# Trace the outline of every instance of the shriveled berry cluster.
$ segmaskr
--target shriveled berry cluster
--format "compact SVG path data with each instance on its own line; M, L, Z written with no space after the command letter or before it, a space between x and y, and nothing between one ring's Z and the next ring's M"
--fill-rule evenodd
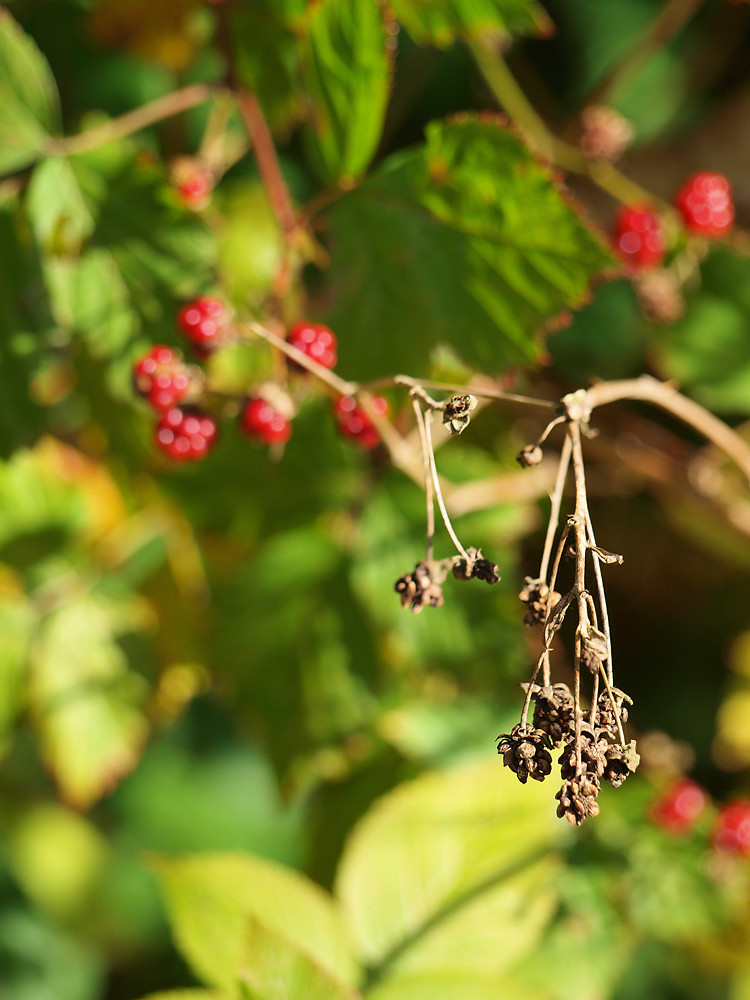
M442 587L450 571L457 580L464 581L479 579L491 584L498 582L500 577L497 564L483 557L481 550L471 546L466 551L466 557L460 554L439 560L429 558L419 562L411 573L405 574L396 581L394 588L400 597L402 606L417 614L426 606L440 607L444 602Z
M508 757L508 747L514 747L527 731L545 735L549 749L555 747L563 749L558 761L563 784L557 795L557 815L578 826L587 818L599 813L598 796L604 780L618 788L637 767L639 760L634 741L624 744L620 743L617 714L622 725L627 719L626 702L630 701L625 694L617 689L613 690L617 713L606 691L599 695L594 713L576 714L574 696L566 684L543 687L535 684L531 686L531 697L535 704L532 731L521 723L509 733L499 735L498 753L503 754L503 763L515 771L523 783L526 779ZM551 772L551 766L545 771L546 765L529 775L541 781Z

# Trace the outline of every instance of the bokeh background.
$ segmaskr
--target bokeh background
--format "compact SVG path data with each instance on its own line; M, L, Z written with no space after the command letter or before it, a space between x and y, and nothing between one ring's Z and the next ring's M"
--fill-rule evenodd
M313 9L329 7L334 24L349 17L333 0L227 3L238 85L254 89L267 116L294 205L310 207L312 238L295 249L292 278L278 295L283 242L240 117L227 93L84 152L45 145L45 134L75 136L192 84L220 85L228 68L220 5L190 0L15 0L0 21L0 257L0 995L7 1000L133 1000L161 990L219 988L184 931L177 947L169 925L191 920L175 873L165 900L157 873L176 858L239 851L301 871L358 913L369 892L364 873L397 878L427 926L451 895L423 906L414 871L442 856L464 859L456 883L512 868L523 845L537 846L541 857L419 959L409 979L363 918L361 952L372 970L365 993L386 1000L450 997L558 1000L749 1000L750 990L750 849L718 850L713 831L725 804L750 795L750 501L742 478L692 432L644 405L619 404L596 412L597 436L585 442L593 520L600 543L626 559L606 572L618 682L634 700L630 723L643 755L641 770L620 790L602 793L602 815L577 831L554 819L554 787L521 788L495 755L494 738L514 725L539 642L517 597L524 576L537 573L559 440L553 435L541 466L521 471L513 456L544 427L539 411L513 404L482 407L466 433L438 450L459 535L500 564L501 584L446 584L446 606L413 616L401 608L392 583L422 556L424 494L379 448L367 452L337 433L328 390L299 375L288 384L298 411L283 451L247 441L236 429L231 402L261 380L284 377L283 362L260 341L217 352L205 365L227 400L219 446L202 462L176 465L153 446L154 415L131 387L132 364L156 342L186 348L174 321L180 306L202 293L219 294L245 317L329 321L340 339L342 376L365 381L399 372L465 383L476 371L550 401L592 381L650 374L671 380L746 435L750 391L750 5L722 0L565 0L452 5L405 2L378 11L387 23L382 112L369 152L343 184L309 127L311 78L299 80L295 61ZM552 133L579 150L584 107L606 103L629 121L633 138L614 171L558 168L600 238L583 269L594 280L589 302L548 333L522 316L519 353L499 319L475 324L450 254L424 254L401 281L398 249L431 237L418 221L395 225L358 184L366 167L385 191L430 122L459 112L499 112L498 85L513 120L515 91L486 71L487 44ZM720 171L733 185L737 217L732 235L712 242L687 235L666 207L668 321L644 307L643 291L604 246L618 207L638 184L662 208L695 170ZM174 162L185 155L210 163L216 185L205 205L190 207L174 185ZM705 808L683 828L657 806L686 775L705 791ZM386 387L397 432L412 434L411 407L405 393ZM478 795L448 831L442 808L460 797L463 773ZM422 840L398 812L422 788ZM579 296L571 281L562 298L538 307L548 320ZM559 679L570 677L570 647L557 649ZM314 995L246 989L257 1000ZM539 225L553 227L550 195L545 187ZM476 177L499 199L480 157Z

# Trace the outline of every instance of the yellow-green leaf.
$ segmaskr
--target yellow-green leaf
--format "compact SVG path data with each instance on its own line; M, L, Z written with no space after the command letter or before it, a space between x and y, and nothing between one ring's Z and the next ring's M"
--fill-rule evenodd
M42 150L50 134L58 126L59 114L57 89L47 62L32 39L26 35L5 9L0 7L0 173L5 173L21 168L34 160Z
M237 853L228 853L156 859L155 864L166 898L177 943L198 976L208 983L227 988L236 983L246 958L247 923L250 916L261 922L269 932L280 934L322 968L331 978L352 986L359 975L347 930L335 901L322 889L301 874L264 859Z
M553 790L548 786L521 787L494 757L449 771L426 775L386 796L359 823L347 844L338 875L336 891L353 932L358 952L369 968L372 980L398 979L431 973L437 968L452 976L462 974L500 975L536 943L555 901L553 847L563 833L555 817Z
M145 680L129 669L125 652L117 641L117 634L137 625L137 605L116 603L96 594L84 592L73 596L49 614L41 624L32 650L29 701L39 732L44 758L55 777L66 800L80 807L88 807L119 781L137 763L148 728L142 707L146 692ZM72 588L80 587L80 582L71 580Z
M239 979L247 995L260 1000L289 1000L293 998L308 1000L356 1000L361 996L357 990L343 985L321 966L310 958L308 954L279 933L268 929L266 925L251 917L248 921L248 929L246 939L246 953L240 970Z

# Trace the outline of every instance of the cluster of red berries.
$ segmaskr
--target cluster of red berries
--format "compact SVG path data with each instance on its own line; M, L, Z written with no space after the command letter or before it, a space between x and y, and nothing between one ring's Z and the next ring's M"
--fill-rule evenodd
M194 380L179 351L163 345L157 345L133 366L134 388L162 415L156 430L156 444L173 459L183 461L204 457L216 441L217 427L214 418L194 407L177 406L189 398ZM205 357L218 347L232 341L231 312L221 300L213 296L204 295L185 305L177 314L177 327L199 357ZM261 391L245 400L239 419L239 428L248 437L269 446L283 445L291 436L291 409L283 392ZM337 338L327 326L303 322L295 325L288 333L287 342L313 361L327 369L333 369L337 360ZM371 418L351 396L342 396L334 403L334 414L341 433L365 449L372 449L380 442L380 436ZM390 404L383 397L374 396L369 404L374 415L387 416ZM304 370L292 362L291 368ZM194 373L201 371L193 366Z
M680 777L670 783L650 806L650 818L657 825L673 835L686 835L693 829L710 801L706 791L690 779ZM738 799L723 806L716 817L711 834L711 842L714 849L720 853L750 858L750 799Z
M735 216L730 184L726 177L718 173L700 172L691 176L677 193L674 202L682 217L686 228L694 233L713 238L723 237L731 231ZM615 248L621 257L636 270L654 267L661 263L666 253L666 241L663 221L660 215L648 206L622 206L616 218L613 239Z
M343 436L353 439L361 447L368 450L376 447L380 440L380 436L371 418L352 396L342 396L334 403L334 414L338 423L339 430ZM370 406L374 414L384 417L388 415L390 408L387 400L380 396L373 396L370 400Z
M166 411L187 396L192 381L188 370L184 365L180 353L165 345L155 345L152 350L135 364L133 370L133 378L136 391L149 401L151 406L158 411Z

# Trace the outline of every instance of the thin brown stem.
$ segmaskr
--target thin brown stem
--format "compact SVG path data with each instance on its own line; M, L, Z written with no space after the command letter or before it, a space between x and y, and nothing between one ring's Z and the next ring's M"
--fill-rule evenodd
M498 102L507 112L522 133L530 148L552 163L572 172L589 177L595 184L624 204L656 204L666 216L674 216L674 209L615 168L612 164L588 157L577 147L565 142L554 135L530 103L500 54L489 43L473 42L470 47L479 67Z
M427 380L418 380L406 375L400 374L395 376L371 382L366 384L366 388L374 388L392 385L401 385L411 388L431 389L453 393L470 393L478 397L521 403L528 405L537 406L547 409L555 408L559 405L554 402L505 391L485 388L479 388L472 385L462 386Z
M602 630L606 638L607 648L607 671L610 683L614 684L613 673L612 652L610 626L603 579L600 562L596 554L593 554L593 565L594 573L597 584L597 591L599 602L599 608ZM586 524L589 546L592 548L596 546L596 542L590 514L587 507L586 512Z
M558 526L563 493L570 463L571 451L570 440L566 434L561 451L557 475L551 498L551 507L544 547L539 574L539 578L545 582L547 575L554 539Z
M331 388L338 394L343 396L356 395L360 389L359 383L346 381L329 369L320 364L297 348L258 323L254 322L249 322L244 324L238 324L236 328L240 333L249 333L264 340L280 351L301 367L308 371Z
M469 563L470 558L457 536L451 523L444 501L437 471L432 443L431 431L432 411L428 410L424 417L424 428L427 445L427 452L431 468L436 500L447 531L459 554Z
M427 528L426 561L430 562L433 558L434 548L435 520L434 515L434 487L432 477L432 470L429 455L429 448L424 419L421 407L417 398L413 395L412 402L423 453L424 467L424 484L426 500L426 520Z
M602 382L583 392L581 397L589 410L617 401L628 400L638 400L648 402L661 408L677 417L690 426L727 455L740 468L750 485L750 446L733 430L699 404L680 394L672 384L660 382L648 375L643 375L636 379Z
M298 227L298 222L286 182L282 173L273 139L261 106L255 94L247 90L242 90L237 95L238 107L253 147L260 174L267 194L286 241L290 242Z
M212 86L205 84L193 84L156 99L99 126L70 137L50 140L47 144L46 152L51 155L76 155L92 151L111 142L116 141L206 102L212 97L215 91Z
M570 439L574 471L575 497L574 529L576 542L575 549L575 587L579 624L576 632L575 653L575 690L574 694L576 773L580 775L582 771L580 728L581 728L580 688L582 637L587 634L589 622L589 613L585 582L586 540L586 514L587 508L585 478L581 444L580 425L577 420L571 420L568 425L568 435Z

